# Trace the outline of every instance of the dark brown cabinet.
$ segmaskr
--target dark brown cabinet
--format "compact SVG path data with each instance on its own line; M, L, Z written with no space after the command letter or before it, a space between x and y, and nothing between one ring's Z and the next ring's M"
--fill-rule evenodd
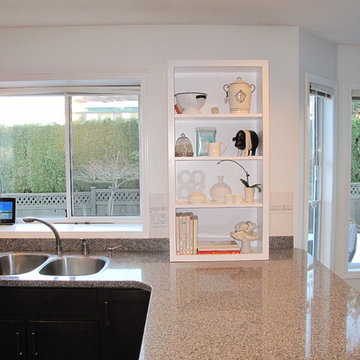
M25 323L22 321L0 321L0 337L1 341L0 354L0 359L7 359L11 360L14 359L18 360L23 359L27 359L26 354L25 331Z
M84 359L96 360L99 359L99 348L98 325L96 321L9 321L0 321L0 337L1 341L0 358L8 360L17 359L39 359L43 360Z
M102 327L101 325L102 353L104 360L116 360L120 359L129 360L137 360L139 356L148 306L150 294L145 291L137 289L125 289L121 291L107 290L101 291L100 296Z
M96 321L30 321L27 326L27 341L28 359L55 360L73 359L86 360L95 360L99 359L99 348L98 325Z
M150 293L140 289L68 289L46 288L0 288L0 359L72 360L126 359L127 360L138 359L139 355L149 301Z

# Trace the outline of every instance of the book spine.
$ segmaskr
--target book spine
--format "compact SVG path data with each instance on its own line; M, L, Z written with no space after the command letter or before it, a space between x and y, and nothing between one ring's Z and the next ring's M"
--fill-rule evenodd
M192 254L192 240L191 240L193 235L192 230L192 222L191 215L187 215L189 216L186 216L186 232L187 236L186 241L186 254L188 255Z
M198 250L201 251L237 251L241 249L238 247L216 247L198 246Z
M182 255L186 254L186 245L187 237L186 220L186 216L181 216L180 219L180 255Z
M180 221L178 213L176 216L176 226L175 230L176 232L175 236L176 242L176 255L180 255Z
M198 217L199 216L195 215L193 217L193 254L197 254L198 240Z
M222 250L217 250L211 251L212 250L207 251L207 250L204 251L201 250L197 252L198 255L205 254L219 255L220 254L240 254L240 250L226 250L220 251Z

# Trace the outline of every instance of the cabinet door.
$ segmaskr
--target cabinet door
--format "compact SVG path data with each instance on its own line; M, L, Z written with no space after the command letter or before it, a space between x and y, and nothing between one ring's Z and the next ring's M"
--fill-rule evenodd
M98 323L94 321L29 321L27 329L28 359L47 360L96 360L100 359L99 348Z
M148 291L136 289L109 290L101 290L100 300L101 298L102 326L101 324L102 351L102 359L107 360L137 360L139 357L146 318L150 295Z
M25 327L24 322L20 321L10 321L0 321L0 359L12 360L13 359L19 360L22 359L26 359L25 346Z

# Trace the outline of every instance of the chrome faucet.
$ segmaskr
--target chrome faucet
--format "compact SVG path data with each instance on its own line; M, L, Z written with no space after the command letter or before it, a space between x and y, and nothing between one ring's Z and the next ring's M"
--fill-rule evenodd
M37 218L29 217L25 217L27 218L23 218L23 221L27 223L35 222L36 221L42 223L47 226L51 229L55 237L56 243L56 254L58 255L62 255L62 246L60 236L58 232L54 226L48 222L44 220Z
M88 256L90 251L89 248L89 244L88 244L86 239L80 238L81 244L81 251L83 256Z

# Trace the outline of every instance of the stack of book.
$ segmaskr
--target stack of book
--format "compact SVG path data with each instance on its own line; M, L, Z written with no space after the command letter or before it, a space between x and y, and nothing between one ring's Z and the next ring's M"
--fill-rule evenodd
M236 242L234 241L213 241L209 242L199 242L198 245L198 249L197 254L215 254L213 255L220 254L240 254L240 249Z
M240 254L240 249L236 242L232 240L228 241L218 241L198 242L198 216L193 214L192 212L188 212L184 213L176 213L176 255L182 255L207 254L211 255L222 254Z
M197 249L198 217L191 212L187 213L176 213L176 255L191 255L197 253Z

